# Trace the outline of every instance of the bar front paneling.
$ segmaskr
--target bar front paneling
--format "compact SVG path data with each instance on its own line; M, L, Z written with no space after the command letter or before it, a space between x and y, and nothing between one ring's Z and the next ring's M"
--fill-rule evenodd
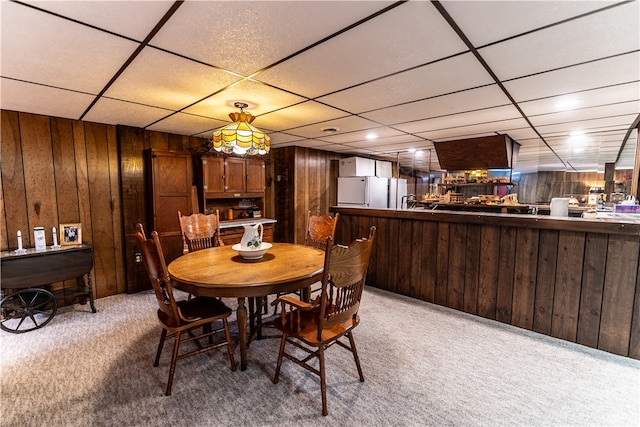
M538 258L538 267L536 283L533 330L547 335L551 335L553 308L553 302L555 286L559 232L554 230L541 230L539 238L539 247L543 249Z
M459 212L332 207L332 211L340 213L336 242L345 243L363 235L364 226L375 225L378 230L374 261L366 284L541 333L640 360L640 297L640 220L605 221L570 218L557 219L540 216Z

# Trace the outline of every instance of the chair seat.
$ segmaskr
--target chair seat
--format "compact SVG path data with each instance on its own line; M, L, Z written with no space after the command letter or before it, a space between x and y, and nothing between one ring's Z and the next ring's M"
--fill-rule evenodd
M300 330L298 331L295 322L287 321L287 325L283 326L282 317L277 317L274 321L274 327L287 335L297 338L311 346L317 347L324 343L334 340L345 334L355 327L359 324L359 317L357 314L355 319L349 319L341 323L334 325L330 328L326 328L322 330L322 341L318 341L318 315L317 311L300 311ZM287 314L295 316L296 311Z
M165 327L172 330L191 328L198 326L203 323L208 323L214 318L220 318L229 316L233 310L227 306L219 299L211 297L198 297L188 300L184 300L175 302L183 317L190 320L186 321L181 319L179 325L163 311L158 310L158 317Z
M219 299L207 297L201 297L180 301L176 301L171 280L167 270L161 243L157 231L152 231L151 239L147 239L142 223L137 223L135 237L142 256L142 260L155 294L158 305L158 317L163 326L153 366L158 366L166 338L172 338L174 342L169 371L169 375L165 395L170 396L177 361L192 356L226 345L232 372L236 370L228 320L232 310ZM196 349L180 354L180 347L182 342L194 342ZM216 343L213 336L224 331L224 340ZM222 328L214 330L212 323L221 320ZM208 338L208 345L204 345L199 341L204 338ZM202 325L202 334L195 330Z
M325 351L335 344L351 352L354 358L360 382L365 382L361 367L352 330L359 324L358 310L370 260L376 228L372 225L368 238L358 239L346 246L340 245L333 245L331 236L326 237L324 266L320 294L312 303L299 300L289 296L281 296L271 304L280 306L280 316L274 320L274 325L282 334L273 383L278 384L282 363L285 358L312 373L319 376L322 399L322 416L328 415L326 385ZM299 353L286 352L287 343L308 354L302 358ZM317 365L309 362L317 359Z

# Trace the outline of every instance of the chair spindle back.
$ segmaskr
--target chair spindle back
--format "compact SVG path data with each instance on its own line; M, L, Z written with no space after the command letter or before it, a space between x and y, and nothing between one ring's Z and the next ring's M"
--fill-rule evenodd
M178 211L179 220L182 233L183 245L183 253L188 253L212 247L224 245L220 236L220 227L219 212L217 209L215 213L206 215L197 213L187 216L182 215L180 211Z
M151 239L147 239L142 224L137 223L135 236L142 256L142 260L153 287L160 311L167 317L168 323L179 324L179 311L173 293L173 289L170 280L158 235L156 231L151 232Z
M347 321L357 316L370 259L376 228L372 226L368 237L354 241L349 246L331 245L331 239L327 238L327 244L325 260L325 273L323 274L322 287L320 298L320 307L318 339L321 339L322 330Z
M329 237L333 240L335 238L335 234L339 213L336 213L334 217L327 215L313 215L308 210L305 237L305 244L308 246L312 246L324 250L326 245L327 238Z

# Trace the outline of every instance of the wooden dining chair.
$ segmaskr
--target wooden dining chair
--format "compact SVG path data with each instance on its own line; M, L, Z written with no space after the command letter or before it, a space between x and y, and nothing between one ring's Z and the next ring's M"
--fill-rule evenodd
M339 216L339 212L334 215L336 216L324 215L312 215L310 209L307 214L305 237L305 245L316 247L324 250L326 246L326 241L329 236L334 241L336 228Z
M219 212L217 209L214 213L206 215L198 213L186 216L178 210L178 216L181 229L183 244L183 253L188 253L207 248L219 246L223 246L224 244L221 238L220 227Z
M305 245L315 247L324 250L326 247L327 238L335 239L335 235L339 214L337 212L335 216L325 215L314 215L313 215L310 209L307 213L305 232ZM303 300L308 301L313 293L317 293L320 289L315 283L307 288L292 292L299 296ZM274 308L273 314L276 315L278 307ZM279 293L277 296L278 298L286 293Z
M155 368L159 365L159 361L165 340L175 338L169 372L169 376L165 395L170 396L177 361L192 356L226 345L230 361L232 371L236 370L229 327L227 319L233 311L220 300L210 297L197 297L186 300L176 301L158 235L156 231L151 232L151 239L147 239L142 224L138 223L136 227L136 240L142 256L143 263L153 287L159 307L157 314L162 327L162 331L154 363ZM197 349L181 354L179 353L180 345L186 342L193 342ZM213 342L213 335L224 332L225 341ZM220 319L223 328L213 329L211 325ZM202 328L202 333L197 334L193 331L198 328Z
M309 209L307 216L305 238L305 245L314 247L325 250L326 246L327 238L330 237L332 241L335 241L335 233L340 213L336 213L335 216L325 215L313 215ZM321 289L316 285L312 285L309 287L301 290L299 294L302 299L309 302L311 295L319 291Z
M280 316L275 319L274 326L282 332L282 336L273 384L278 384L283 357L320 376L323 415L328 415L326 391L325 350L335 343L352 352L358 372L360 381L365 382L356 348L352 331L359 323L358 312L373 244L376 228L372 225L368 238L358 239L348 246L332 245L331 237L327 239L321 293L313 302L308 303L288 295L282 296L271 304L282 306ZM285 351L288 343L307 352L308 356L301 358ZM316 357L319 361L319 369L313 366L308 362ZM348 343L341 341L341 337L347 337Z

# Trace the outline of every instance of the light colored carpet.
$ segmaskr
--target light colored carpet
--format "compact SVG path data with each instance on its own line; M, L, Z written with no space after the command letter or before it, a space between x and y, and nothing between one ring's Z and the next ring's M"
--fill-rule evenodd
M155 315L155 297L148 292L104 298L96 302L98 313L90 314L86 305L62 309L45 328L19 335L0 332L1 359L0 420L1 426L276 426L338 425L371 426L640 426L640 362L569 343L369 287L365 292L361 309L362 323L354 332L366 380L360 384L351 354L336 345L327 352L329 417L321 416L319 380L289 361L284 361L279 385L272 384L279 339L264 339L251 344L247 371L231 372L223 349L178 362L172 397L163 396L168 372L169 353L166 347L159 368L151 366L160 332Z

